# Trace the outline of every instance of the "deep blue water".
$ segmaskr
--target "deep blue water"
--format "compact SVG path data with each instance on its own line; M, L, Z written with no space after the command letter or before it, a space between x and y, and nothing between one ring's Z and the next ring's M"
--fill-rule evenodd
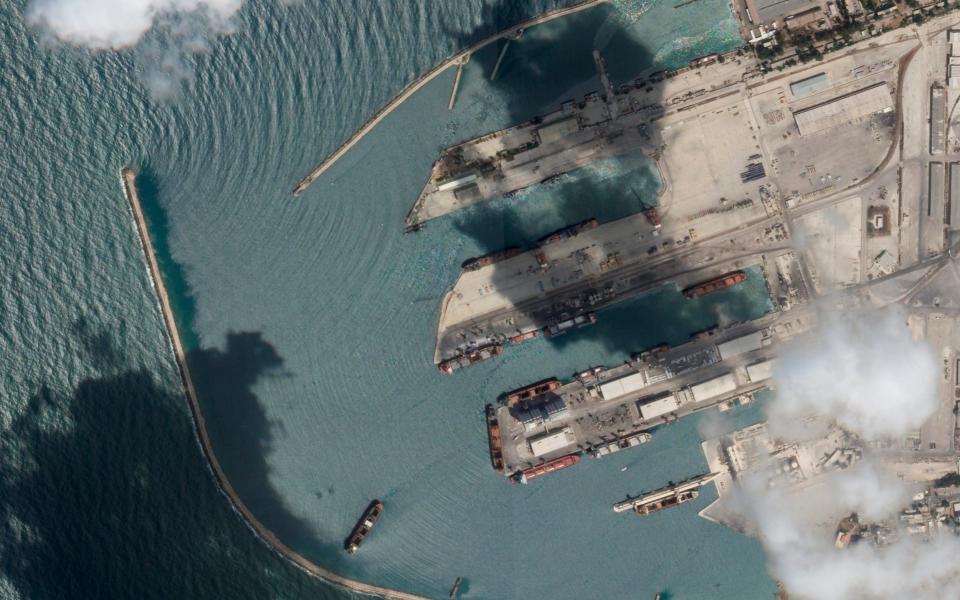
M696 418L667 427L642 449L582 465L532 486L510 486L489 468L481 407L504 391L538 378L621 361L632 352L663 341L675 342L716 321L753 317L769 309L761 289L749 286L690 304L668 287L602 312L599 326L550 343L540 340L512 350L501 359L443 379L431 363L437 306L463 259L507 241L532 239L585 213L612 220L636 210L639 197L654 202L658 183L649 163L636 158L607 161L549 188L431 223L421 236L401 236L401 223L440 147L530 117L597 87L590 51L600 47L617 82L735 44L737 33L723 1L703 0L678 11L670 3L621 2L531 30L511 47L496 83L487 79L497 48L478 53L468 65L455 111L446 111L452 71L439 77L381 124L296 202L290 199L291 185L407 82L470 41L555 5L553 1L501 2L339 0L295 3L249 2L239 14L234 34L213 39L208 52L193 58L194 77L172 103L153 103L143 90L143 60L136 50L96 54L46 43L22 24L22 2L0 4L3 145L0 167L0 346L3 458L0 479L2 591L28 598L343 597L295 570L255 539L218 494L196 444L118 176L121 165L135 166L217 451L234 484L254 511L287 542L321 565L379 584L441 597L459 575L467 598L634 598L665 591L675 598L767 598L772 591L758 544L694 516L703 503L642 520L613 515L608 506L624 495L703 471ZM387 514L360 554L348 561L338 547L364 504L375 496L387 502Z

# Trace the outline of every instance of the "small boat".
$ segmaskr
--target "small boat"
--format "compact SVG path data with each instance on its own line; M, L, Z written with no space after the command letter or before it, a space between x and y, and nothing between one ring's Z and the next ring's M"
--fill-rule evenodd
M455 600L457 599L462 582L462 577L457 577L449 593L449 600Z

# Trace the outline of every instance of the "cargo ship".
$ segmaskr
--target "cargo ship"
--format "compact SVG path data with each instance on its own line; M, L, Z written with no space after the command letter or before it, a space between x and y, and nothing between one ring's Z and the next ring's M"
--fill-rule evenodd
M571 454L547 462L521 472L517 478L521 483L526 484L531 480L553 472L567 468L576 464L581 460L579 454Z
M564 228L546 236L538 242L541 246L550 244L574 237L585 231L592 230L600 225L596 218L591 218L581 222Z
M549 337L555 337L564 334L573 329L584 327L596 323L596 313L590 312L579 316L554 323L544 328L545 335Z
M344 548L348 554L355 554L378 520L384 509L384 505L378 500L374 500L370 504L360 519L355 526L351 534L345 542Z
M555 378L553 379L543 380L508 393L505 398L505 404L509 407L513 407L520 403L555 390L561 387L561 383Z
M533 328L528 330L522 330L516 335L509 337L509 341L513 344L518 344L528 340L536 338L540 335L540 330L537 328Z
M707 473L654 491L635 498L629 498L624 501L616 503L613 507L614 512L632 511L639 515L647 515L667 508L685 503L697 498L699 494L699 488L711 482L717 477L719 473Z
M445 374L451 374L458 369L476 364L500 355L503 349L502 344L489 344L460 354L452 358L443 361L439 363L438 367L441 372Z
M747 279L747 274L743 271L734 271L720 276L716 278L687 288L683 290L683 294L688 298L698 298L711 293L737 285L743 282Z
M504 465L502 453L502 442L501 433L496 415L496 408L491 404L487 404L485 408L488 432L488 440L491 463L496 472L501 475L504 473Z
M491 265L521 254L524 250L519 247L510 247L505 249L465 261L462 265L463 271L476 271L483 267Z
M645 432L639 432L632 435L626 436L613 441L595 446L586 451L592 458L598 458L630 448L642 445L648 442L652 439L652 434Z

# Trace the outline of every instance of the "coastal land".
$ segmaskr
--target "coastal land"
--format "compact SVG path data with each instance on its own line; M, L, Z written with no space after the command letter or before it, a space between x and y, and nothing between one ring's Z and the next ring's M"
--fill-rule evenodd
M614 88L599 55L595 55L600 92L564 104L555 112L445 149L403 224L413 233L427 222L536 186L560 185L568 172L607 158L639 152L655 161L664 187L641 213L602 223L596 220L573 223L527 247L498 251L469 262L442 301L432 356L441 373L450 374L510 352L512 346L539 337L558 338L602 320L606 309L664 286L676 287L688 302L751 282L761 282L773 310L752 322L717 324L682 344L654 346L618 366L587 367L563 381L535 382L491 400L486 412L491 465L498 474L526 483L593 458L643 447L659 427L708 409L735 410L768 386L782 344L818 325L813 300L842 290L854 305L908 305L912 326L947 356L947 381L954 377L960 338L960 307L945 299L960 297L954 281L942 276L954 263L960 170L960 138L954 116L960 81L953 73L953 57L960 59L959 19L949 14L919 26L869 34L806 62L764 58L762 48L777 36L760 37L748 50L702 57L676 72L655 73ZM219 467L207 434L136 193L134 172L124 170L124 183L203 449L223 493L263 540L306 571L355 591L395 598L420 597L355 581L323 569L283 544L247 510ZM895 456L926 481L957 468L955 388L944 383L939 412L914 440L900 440L898 452L910 445L916 452ZM479 45L455 56L413 83L297 186L300 194L400 102ZM670 485L629 505L639 515L688 502L695 489ZM722 495L736 472L705 445L711 473L692 481L715 484ZM810 468L830 468L851 461L848 438L833 438L836 460ZM484 45L517 33L531 21L483 41ZM583 10L591 1L564 10Z

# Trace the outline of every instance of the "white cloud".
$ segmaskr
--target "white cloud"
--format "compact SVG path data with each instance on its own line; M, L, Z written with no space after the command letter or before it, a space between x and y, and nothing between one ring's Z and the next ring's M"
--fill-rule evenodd
M182 85L194 77L190 58L209 49L208 37L233 32L232 19L243 5L243 0L31 0L26 11L26 20L32 25L60 42L99 51L138 47L133 57L144 66L143 83L154 100L167 100L177 95ZM152 29L163 34L147 36Z
M32 25L44 28L61 41L94 49L117 49L136 45L157 22L177 14L188 13L207 21L209 25L218 30L228 26L229 20L241 8L242 0L33 0L29 5L26 13L27 21Z
M889 544L879 547L865 541L838 550L834 545L834 531L841 518L855 511L863 522L898 522L894 515L908 505L914 486L898 479L868 454L861 463L845 471L819 476L803 488L771 489L762 475L744 478L734 490L733 507L752 524L768 555L768 569L774 578L782 582L791 598L818 600L885 599L939 600L943 598L960 598L960 539L950 533L935 534L927 541L902 533ZM794 341L779 357L775 371L776 393L767 410L771 432L783 440L808 440L813 432L806 425L813 414L832 417L840 426L864 439L900 438L919 427L936 411L939 372L934 352L923 342L913 340L901 310L889 309L865 314L821 315L819 328L805 337Z
M768 557L768 568L772 577L783 583L790 597L802 600L898 599L937 600L960 597L960 564L954 558L960 551L960 540L951 534L937 534L927 541L905 534L887 546L878 547L864 541L841 549L835 548L832 533L840 517L853 511L860 511L861 516L887 517L906 501L907 489L881 470L868 467L850 475L846 473L829 477L820 484L806 489L786 491L770 490L755 480L744 482L739 498L739 508L757 528ZM859 493L854 493L857 484L862 485Z
M937 364L935 355L924 342L912 340L902 313L894 308L861 315L824 316L814 332L794 342L779 356L774 375L777 386L776 400L769 405L768 414L772 431L781 436L797 433L797 422L804 417L815 414L833 416L841 426L868 440L901 436L917 428L933 414L937 405Z

